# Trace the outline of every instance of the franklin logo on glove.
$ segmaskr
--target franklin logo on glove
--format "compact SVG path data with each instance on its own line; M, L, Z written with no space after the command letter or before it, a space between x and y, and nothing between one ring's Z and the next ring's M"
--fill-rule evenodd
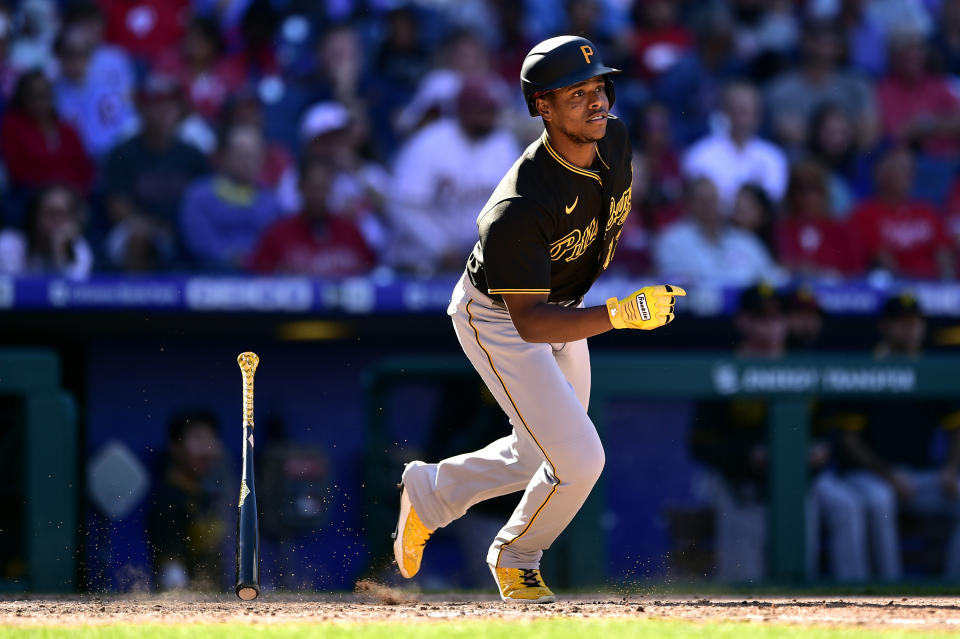
M637 305L642 321L648 321L651 317L650 312L647 304L646 299L645 293L640 293L637 297Z

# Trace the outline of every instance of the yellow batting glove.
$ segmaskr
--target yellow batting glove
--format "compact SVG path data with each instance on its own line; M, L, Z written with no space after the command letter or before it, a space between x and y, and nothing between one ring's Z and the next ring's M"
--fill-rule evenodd
M647 330L651 330L671 322L674 318L674 305L676 296L686 296L685 290L679 287L668 285L656 285L642 288L626 298L619 300L614 296L606 301L609 318L614 328L633 328Z

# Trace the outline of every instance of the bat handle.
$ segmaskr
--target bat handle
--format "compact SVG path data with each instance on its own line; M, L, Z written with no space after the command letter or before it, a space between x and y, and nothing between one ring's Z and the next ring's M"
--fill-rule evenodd
M242 375L242 397L243 427L254 429L254 377L259 361L258 355L252 352L246 352L239 354L237 359Z

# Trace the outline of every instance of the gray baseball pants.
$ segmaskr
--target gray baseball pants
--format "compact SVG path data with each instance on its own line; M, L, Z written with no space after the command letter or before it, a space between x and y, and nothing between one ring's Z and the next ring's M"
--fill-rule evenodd
M462 348L509 419L513 431L480 450L452 457L436 463L410 462L403 473L403 483L421 520L430 530L442 527L463 515L473 504L498 496L523 490L521 501L488 550L487 561L491 566L538 569L543 550L548 548L581 507L603 469L604 455L600 439L587 413L590 385L590 364L586 340L561 344L527 343L519 336L507 311L491 303L464 275L456 286L448 310Z

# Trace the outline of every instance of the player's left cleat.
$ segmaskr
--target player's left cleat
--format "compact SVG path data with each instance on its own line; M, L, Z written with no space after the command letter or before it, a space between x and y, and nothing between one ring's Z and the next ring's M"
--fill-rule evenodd
M555 603L554 593L546 586L538 569L524 569L495 567L491 565L491 570L498 585L501 598L506 603L534 604Z
M401 575L406 578L411 578L419 571L425 544L433 532L423 524L416 512L405 488L401 491L400 512L397 529L393 534L395 558Z

